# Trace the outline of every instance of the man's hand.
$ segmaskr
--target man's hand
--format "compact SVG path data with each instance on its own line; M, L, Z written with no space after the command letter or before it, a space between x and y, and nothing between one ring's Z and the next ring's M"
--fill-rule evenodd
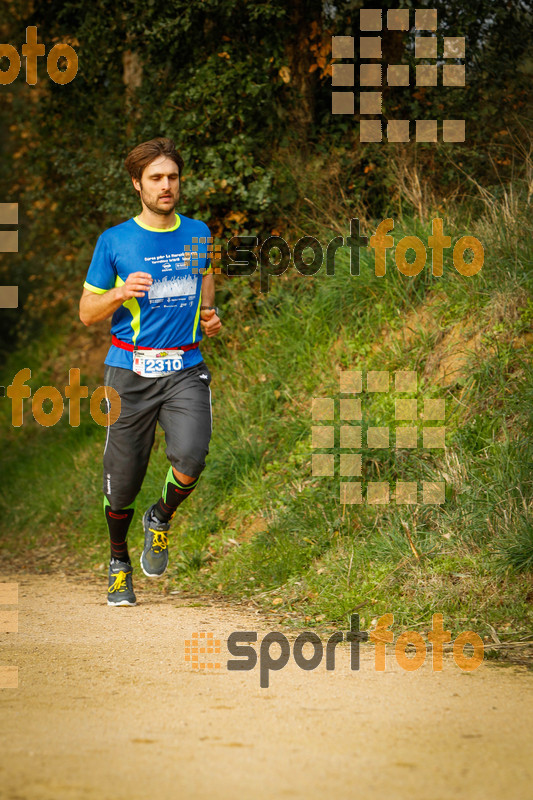
M151 274L143 272L136 272L129 275L123 285L108 290L102 293L96 293L84 288L80 303L80 318L83 323L88 326L108 318L125 302L132 298L144 297L153 282Z
M152 276L148 273L139 271L130 274L123 285L117 288L118 295L122 300L122 302L134 297L144 297L147 290L148 291L153 281Z
M200 311L200 322L203 333L209 337L215 336L220 331L222 324L214 309L205 309Z

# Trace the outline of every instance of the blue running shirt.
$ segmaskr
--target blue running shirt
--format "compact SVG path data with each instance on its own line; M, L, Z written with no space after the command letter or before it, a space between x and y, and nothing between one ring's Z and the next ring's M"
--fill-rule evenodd
M146 226L135 217L105 231L98 239L84 286L89 291L100 294L123 284L131 273L141 271L151 274L154 282L143 298L129 298L112 315L111 333L118 339L141 348L160 348L181 347L201 340L200 313L202 275L212 272L207 252L210 231L205 223L177 214L174 227L162 230ZM112 345L104 362L108 365L132 369L133 353ZM193 366L203 360L199 348L184 352L183 359L184 368Z

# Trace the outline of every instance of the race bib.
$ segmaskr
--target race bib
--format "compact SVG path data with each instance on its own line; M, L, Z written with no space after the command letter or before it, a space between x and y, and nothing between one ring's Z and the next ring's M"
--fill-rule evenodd
M143 377L160 377L183 369L183 350L148 350L138 349L133 351L133 371L137 374Z

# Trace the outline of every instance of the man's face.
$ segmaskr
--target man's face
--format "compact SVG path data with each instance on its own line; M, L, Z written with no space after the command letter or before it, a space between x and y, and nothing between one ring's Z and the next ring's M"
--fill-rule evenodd
M179 198L179 173L177 164L171 159L161 155L144 168L140 181L132 178L135 189L140 192L142 204L152 212L161 215L169 215L173 213Z

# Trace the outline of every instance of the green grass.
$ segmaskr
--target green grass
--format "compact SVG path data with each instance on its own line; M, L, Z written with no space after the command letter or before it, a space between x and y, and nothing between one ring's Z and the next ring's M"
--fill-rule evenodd
M482 272L472 278L461 277L453 267L449 250L442 279L433 277L428 267L415 279L399 275L390 256L386 277L374 276L372 252L362 251L360 276L350 276L348 252L339 251L335 276L302 277L291 268L283 277L272 278L269 295L257 295L246 278L224 279L217 299L225 312L225 336L205 344L202 351L213 372L214 431L208 463L197 490L178 513L173 528L169 585L193 592L214 592L238 600L248 598L289 625L345 624L347 615L357 609L365 626L384 612L395 613L395 626L423 629L439 611L453 632L470 628L484 635L492 624L503 641L519 640L533 625L533 534L531 494L533 379L530 336L533 316L531 226L523 218L520 238L481 217L469 232L484 241L486 259ZM95 568L107 559L107 542L101 507L101 454L105 432L91 421L85 401L80 429L71 429L66 418L49 430L29 421L19 430L9 426L9 401L4 401L0 423L7 442L3 483L3 549L14 557L41 544L63 543L79 564ZM445 425L447 449L394 450L374 450L365 446L368 426L395 427L393 381L390 393L363 393L363 498L369 481L416 481L445 480L447 501L441 505L355 505L340 504L338 467L334 477L314 477L311 468L311 406L313 397L338 397L338 373L342 370L417 370L419 411L424 397L445 397L446 413ZM162 437L159 432L137 508L141 511L159 494L167 467ZM453 381L439 386L439 367L445 357L477 335L479 351L463 356ZM415 232L425 243L432 227L405 218L394 230L395 240ZM11 360L2 376L7 384L20 364L32 366L30 352ZM131 529L130 542L136 552L143 538L138 514ZM454 242L465 231L446 222L445 229ZM47 378L34 365L32 390ZM338 454L339 415L334 420L337 447L326 452ZM412 325L417 310L424 314L421 326Z

